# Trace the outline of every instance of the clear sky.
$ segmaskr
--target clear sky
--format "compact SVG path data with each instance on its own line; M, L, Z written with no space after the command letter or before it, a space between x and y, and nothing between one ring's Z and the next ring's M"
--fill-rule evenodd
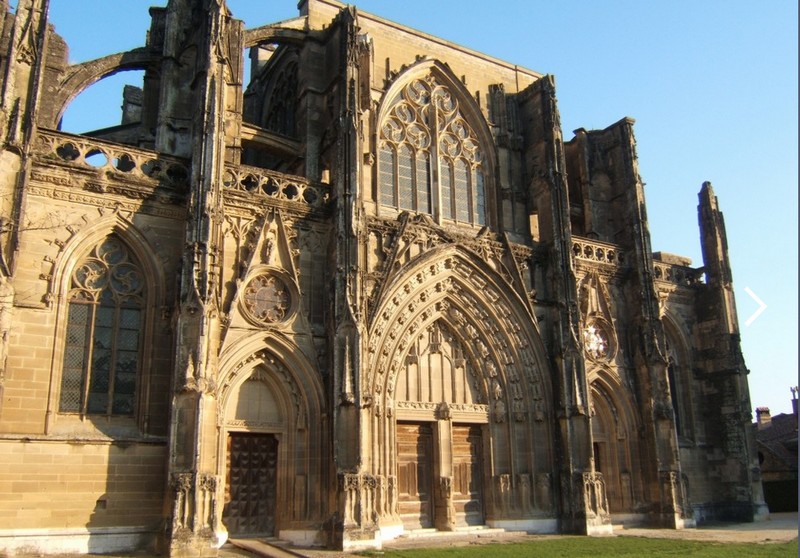
M697 222L697 194L704 180L712 182L725 217L744 353L750 376L752 406L769 406L773 414L791 411L789 386L798 385L798 3L794 0L659 0L506 0L486 1L444 0L354 0L357 8L539 72L555 75L564 136L567 141L575 128L601 129L626 116L634 118L640 171L644 179L653 249L691 257L695 266L702 265ZM166 5L165 0L51 0L51 21L70 46L70 62L79 62L142 45L149 25L148 5ZM141 77L125 73L105 80L77 99L65 118L65 130L82 131L118 123L122 82L141 85ZM296 0L228 0L233 13L250 28L297 16ZM747 287L768 306L748 327L744 322L760 307L745 291Z

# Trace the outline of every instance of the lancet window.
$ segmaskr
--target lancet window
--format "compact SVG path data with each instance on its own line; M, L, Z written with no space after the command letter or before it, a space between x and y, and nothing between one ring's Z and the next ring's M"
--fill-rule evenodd
M272 91L268 98L269 102L266 108L264 127L275 132L291 137L296 137L295 115L297 104L297 61L290 61L277 77Z
M381 125L378 168L379 198L381 205L414 212L430 214L442 219L483 226L486 221L486 171L483 153L476 135L459 108L458 101L445 86L440 84L430 75L425 78L413 80L397 95Z
M139 265L118 237L111 235L95 247L73 270L68 300L68 314L59 406L60 412L87 415L134 415L136 388L141 364L141 332L143 323L145 286L144 276Z

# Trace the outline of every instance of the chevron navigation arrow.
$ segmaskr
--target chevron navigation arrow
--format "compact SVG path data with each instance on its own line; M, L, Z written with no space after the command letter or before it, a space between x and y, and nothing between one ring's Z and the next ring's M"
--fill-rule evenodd
M759 305L759 308L745 321L745 325L748 326L752 324L768 306L748 287L743 288L747 294Z

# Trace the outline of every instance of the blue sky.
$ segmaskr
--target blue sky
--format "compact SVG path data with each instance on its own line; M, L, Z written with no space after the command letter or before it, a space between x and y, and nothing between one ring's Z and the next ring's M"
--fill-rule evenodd
M638 0L516 0L468 3L463 0L364 0L353 2L360 9L536 71L555 75L564 137L570 139L575 128L601 129L626 116L634 118L640 169L645 184L653 249L690 256L696 266L702 265L697 224L697 194L703 181L712 181L725 217L744 353L750 373L752 407L769 406L773 414L791 411L789 387L798 383L798 4L793 0L678 0L645 2ZM148 5L164 5L165 1L51 0L51 21L70 46L70 61L79 62L142 45L149 25ZM65 130L80 131L118 123L121 85L130 74L121 74L98 84L73 104L65 120ZM296 0L229 0L232 11L249 28L297 16ZM767 309L747 327L744 323L759 307L744 289L748 288L767 304ZM104 117L102 105L112 107L111 117Z

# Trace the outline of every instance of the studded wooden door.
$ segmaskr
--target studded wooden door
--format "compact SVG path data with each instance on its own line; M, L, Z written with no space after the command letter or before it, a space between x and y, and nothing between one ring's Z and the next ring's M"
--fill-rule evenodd
M483 503L483 484L482 439L480 426L462 426L454 425L452 429L453 446L452 450L453 460L453 501L456 513L456 524L460 526L471 525L480 525L484 524Z
M223 514L223 522L232 536L255 535L274 536L275 525L277 474L277 439L272 434L231 433L228 438L226 496Z
M397 423L397 455L399 512L404 525L408 529L432 528L433 524L433 494L432 490L433 478L433 439L431 424L413 424Z

